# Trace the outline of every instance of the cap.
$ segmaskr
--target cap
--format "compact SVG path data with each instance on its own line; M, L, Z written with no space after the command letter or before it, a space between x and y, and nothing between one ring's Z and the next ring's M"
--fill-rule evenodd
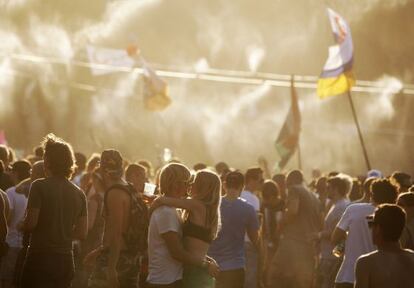
M111 175L112 176L122 176L123 172L123 160L121 155L119 151L112 149L107 149L109 150L104 150L101 155L100 162L100 168L105 172Z

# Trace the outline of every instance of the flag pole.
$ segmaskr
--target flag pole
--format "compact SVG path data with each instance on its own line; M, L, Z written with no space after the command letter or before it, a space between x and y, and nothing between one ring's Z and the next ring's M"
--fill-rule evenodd
M352 98L351 92L349 89L347 93L351 108L353 116L354 121L358 132L359 138L361 145L363 151L364 157L368 171L371 170L371 165L368 156L365 144L362 133L360 127L356 112L354 104Z
M297 150L298 148L297 152L298 160L298 169L302 171L302 161L301 152L300 139L298 142Z
M298 137L297 148L298 165L298 169L301 170L302 170L302 162L300 142L300 137ZM295 87L294 85L295 81L295 76L293 73L291 76L291 94L295 93L297 102L298 104L298 101L296 91L294 91ZM293 105L293 104L294 103L290 104ZM299 106L298 109L300 109Z

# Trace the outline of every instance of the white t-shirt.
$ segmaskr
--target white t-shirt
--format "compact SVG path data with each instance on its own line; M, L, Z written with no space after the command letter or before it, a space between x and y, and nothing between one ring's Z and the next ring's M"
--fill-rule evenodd
M18 248L22 248L23 233L17 230L17 225L22 221L23 221L27 205L28 200L25 195L16 192L16 187L12 187L6 190L6 191L9 202L10 208L10 224L8 228L8 233L6 239L7 244L11 247Z
M254 210L258 213L260 210L260 201L258 197L253 193L247 190L243 190L245 191L242 191L240 198L244 199L247 203L253 206ZM245 242L250 242L250 240L246 233L245 238Z
M337 227L344 231L348 232L347 238L345 244L345 254L344 259L336 278L335 283L354 283L355 279L354 274L356 262L360 256L376 250L375 244L373 244L371 231L368 226L367 216L373 214L376 208L370 203L358 203L348 206L338 224Z
M152 284L170 284L178 280L182 279L183 268L181 263L172 258L165 242L161 235L167 232L178 232L180 239L182 236L182 221L176 209L171 207L163 206L158 208L152 213L149 225L148 238L149 273L147 281Z

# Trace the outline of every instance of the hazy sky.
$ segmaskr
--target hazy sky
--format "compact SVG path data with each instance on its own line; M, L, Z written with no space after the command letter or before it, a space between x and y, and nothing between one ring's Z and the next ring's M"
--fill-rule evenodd
M172 0L126 0L122 1L84 0L65 1L61 0L0 0L0 52L41 55L69 59L85 59L85 48L88 44L123 49L133 40L138 42L143 54L150 62L187 67L202 63L213 68L248 70L286 74L318 75L326 59L328 46L333 42L325 9L328 5L341 14L350 22L355 46L355 74L359 80L381 81L392 86L414 82L414 26L412 20L414 13L414 1L405 0L337 1L308 0L236 1L214 0L194 1ZM35 145L46 132L53 131L72 142L76 149L87 152L109 146L121 147L131 159L146 157L154 160L161 147L172 147L178 156L190 162L204 161L211 164L222 159L243 167L253 164L258 155L264 155L272 161L277 159L273 144L288 109L289 90L281 89L180 80L169 80L173 105L162 113L153 113L143 110L141 100L136 97L142 91L135 75L124 74L94 78L88 70L70 65L34 64L1 57L0 62L2 70L23 72L28 78L7 75L0 80L2 103L0 110L0 129L5 129L10 142L20 148ZM363 163L346 99L334 99L321 103L315 98L314 91L300 90L299 94L302 104L304 118L302 144L306 169L318 166L359 172L363 170ZM413 129L409 124L412 119L405 108L411 100L401 95L385 95L363 95L356 100L361 119L361 125L367 133L368 150L375 164L389 170L400 164L409 170L412 155L401 155L392 160L376 156L397 144L403 149L412 139ZM65 82L76 81L120 91L117 97L104 92L90 93L51 84L51 80ZM130 137L136 137L136 143L131 145ZM339 149L339 143L349 144Z

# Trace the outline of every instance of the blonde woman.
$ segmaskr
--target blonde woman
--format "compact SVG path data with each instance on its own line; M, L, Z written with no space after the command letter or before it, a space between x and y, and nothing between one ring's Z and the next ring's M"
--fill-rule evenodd
M219 176L213 172L206 170L202 170L197 172L189 190L191 198L182 199L173 197L162 196L156 200L155 206L164 205L184 209L184 214L183 218L184 222L182 227L184 246L187 252L199 259L208 259L207 254L210 244L216 237L220 226L220 214L219 209L221 198L220 192L221 190L221 182ZM188 288L192 287L207 288L216 286L214 279L211 275L212 273L208 271L209 265L202 266L191 264L184 264L183 279L183 287ZM214 260L210 259L208 260L214 262Z

